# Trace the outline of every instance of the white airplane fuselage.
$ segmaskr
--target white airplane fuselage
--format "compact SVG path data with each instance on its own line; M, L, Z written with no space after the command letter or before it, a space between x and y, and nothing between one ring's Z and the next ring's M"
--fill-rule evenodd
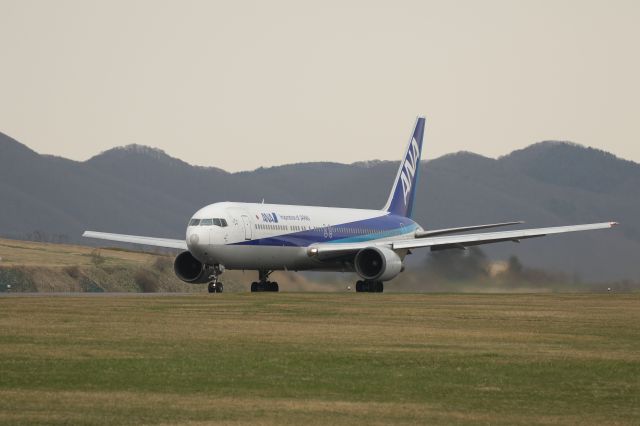
M412 239L422 228L411 219L384 211L342 208L252 203L221 202L206 206L195 213L185 234L188 249L194 257L204 264L219 264L228 269L315 270L353 271L353 265L341 259L334 261L320 261L309 254L309 247L318 243L334 243L373 242L389 240ZM224 219L226 223L216 222L208 219Z

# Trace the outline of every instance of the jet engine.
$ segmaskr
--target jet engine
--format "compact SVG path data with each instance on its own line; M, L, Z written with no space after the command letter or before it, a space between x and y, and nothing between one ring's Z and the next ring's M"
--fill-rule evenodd
M356 271L363 279L371 281L387 281L392 279L398 275L403 269L402 259L391 249L384 247L369 247L363 249L358 252L355 258L355 267Z
M184 251L177 256L174 262L174 271L177 277L183 281L194 284L205 283L210 281L210 277L213 273L213 267L203 265L200 261L195 258L189 251Z

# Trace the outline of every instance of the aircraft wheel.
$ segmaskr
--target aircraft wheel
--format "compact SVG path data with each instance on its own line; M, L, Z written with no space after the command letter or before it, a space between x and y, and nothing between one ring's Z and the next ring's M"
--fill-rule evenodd
M218 282L216 286L215 291L217 293L222 293L224 289L222 282Z
M208 285L208 292L211 293L217 292L216 291L216 287L214 283L212 282L211 281Z
M277 282L269 282L268 285L267 290L273 292L279 292L279 286Z
M356 282L356 292L362 292L363 290L363 282L359 280L359 281Z
M256 292L257 290L258 283L254 282L251 285L251 292Z
M376 281L375 284L374 289L375 287L375 292L382 293L384 290L384 285L382 281Z

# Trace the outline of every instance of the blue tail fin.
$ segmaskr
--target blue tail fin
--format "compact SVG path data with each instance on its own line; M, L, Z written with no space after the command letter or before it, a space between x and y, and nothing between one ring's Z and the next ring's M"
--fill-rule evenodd
M425 124L425 117L418 117L410 140L404 156L397 173L388 201L383 209L392 214L408 217L412 217L412 212L415 196L416 183L418 178Z

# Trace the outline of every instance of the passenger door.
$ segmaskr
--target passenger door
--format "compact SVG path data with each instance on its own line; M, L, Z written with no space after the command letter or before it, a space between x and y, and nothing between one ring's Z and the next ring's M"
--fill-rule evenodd
M250 220L248 216L246 215L242 215L242 220L244 227L245 240L251 240L252 238L252 229Z

